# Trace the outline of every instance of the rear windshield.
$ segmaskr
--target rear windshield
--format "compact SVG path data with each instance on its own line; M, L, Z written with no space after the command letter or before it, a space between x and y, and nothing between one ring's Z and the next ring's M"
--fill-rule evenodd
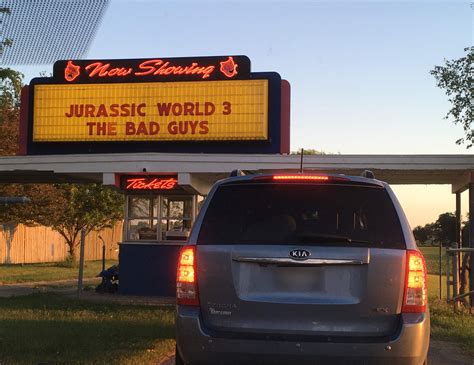
M214 194L204 217L197 243L202 245L211 244L313 244L394 248L405 248L402 230L396 211L387 193L384 188L347 185L270 184L236 184L232 185L222 185Z

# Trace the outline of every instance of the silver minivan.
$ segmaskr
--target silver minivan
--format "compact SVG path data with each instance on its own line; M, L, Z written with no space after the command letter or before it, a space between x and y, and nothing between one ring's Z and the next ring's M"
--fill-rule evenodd
M204 204L195 223L187 245L183 247L179 257L177 279L176 342L176 364L384 364L419 365L427 364L430 326L427 298L425 261L417 247L408 223L400 205L388 184L372 178L324 174L289 173L240 176L222 180L213 187Z

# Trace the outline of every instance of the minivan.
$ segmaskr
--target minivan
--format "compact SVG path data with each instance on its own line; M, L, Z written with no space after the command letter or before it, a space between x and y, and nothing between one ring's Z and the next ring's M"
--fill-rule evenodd
M405 215L389 185L374 178L329 174L280 173L237 176L221 180L214 185L204 203L194 225L187 244L182 249L178 260L177 277L176 339L176 364L196 365L229 364L381 364L419 365L427 364L430 324L427 296L425 261L417 246Z

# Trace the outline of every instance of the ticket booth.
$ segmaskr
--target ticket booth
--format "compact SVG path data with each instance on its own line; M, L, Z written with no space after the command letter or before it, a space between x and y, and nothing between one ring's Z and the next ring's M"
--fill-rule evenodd
M127 175L121 177L121 186L126 195L124 234L124 239L120 246L120 281L119 290L123 294L174 296L175 292L175 275L177 258L180 248L186 243L200 206L204 199L202 195L190 193L178 185L176 175L149 175L143 176L137 175L131 176Z

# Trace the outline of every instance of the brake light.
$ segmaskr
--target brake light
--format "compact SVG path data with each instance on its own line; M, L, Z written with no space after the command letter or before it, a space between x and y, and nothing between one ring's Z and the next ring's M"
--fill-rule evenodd
M426 266L424 258L420 252L412 250L408 250L407 253L405 283L403 304L402 307L402 312L407 313L422 313L426 311L427 299L427 283Z
M274 175L272 180L308 180L325 181L329 180L329 176L319 175Z
M181 250L179 255L177 271L177 285L176 296L178 305L191 305L195 306L199 305L198 292L197 288L195 246L184 246Z

